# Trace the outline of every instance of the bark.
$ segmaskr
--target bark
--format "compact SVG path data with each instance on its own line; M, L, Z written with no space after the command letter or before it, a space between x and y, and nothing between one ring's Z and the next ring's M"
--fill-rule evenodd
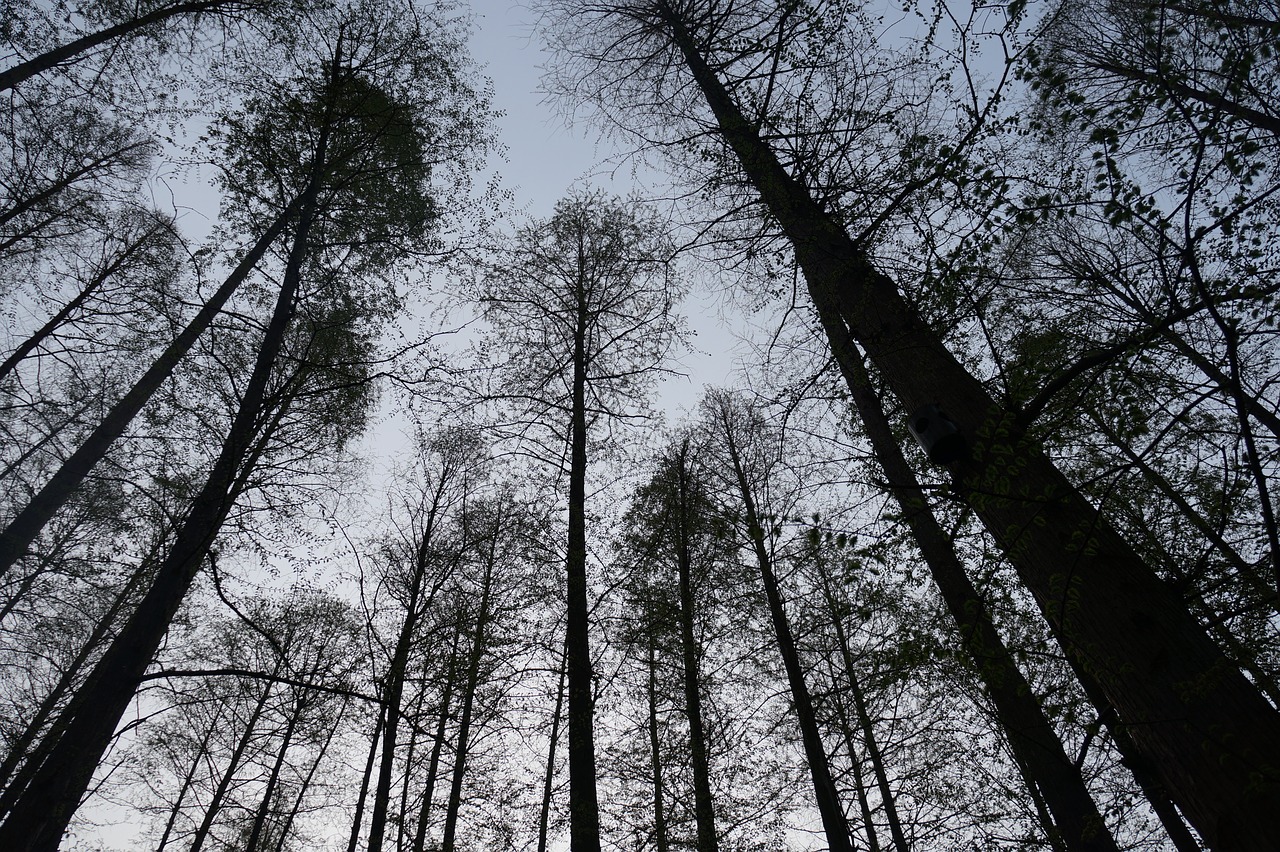
M689 443L685 441L675 462L677 481L676 551L679 576L680 621L686 707L690 730L690 745L693 773L698 852L716 852L718 843L714 820L714 809L709 778L709 762L702 716L698 662L699 651L694 634L694 601L692 587L692 569L691 526L695 510L691 505L688 461Z
M568 735L570 794L570 828L572 852L600 852L600 835L595 766L593 720L594 709L592 664L589 643L589 611L586 569L587 553L585 521L587 447L586 387L588 378L588 360L586 344L588 313L584 261L581 245L578 258L577 311L574 340L571 410L571 434L566 571L567 589L566 662L568 689Z
M32 77L58 67L68 64L81 54L114 40L136 35L145 28L174 17L248 5L242 0L196 0L196 2L180 3L159 8L149 13L87 35L52 49L16 65L0 73L0 91L4 91L19 85Z
M949 467L955 487L1003 549L1065 647L1093 674L1177 804L1213 848L1225 850L1267 848L1280 828L1280 717L1211 641L1179 600L1044 455L1043 450L956 360L888 278L873 266L865 251L817 203L803 184L791 177L739 108L706 61L680 15L663 0L658 11L744 172L792 244L814 303L834 306L907 412L935 403L957 423L970 451Z
M731 424L726 421L723 426L731 463L742 501L746 524L767 600L777 644L782 657L814 789L815 797L830 852L853 852L846 819L833 781L815 715L781 597L778 582L772 567L772 561L764 542L764 533Z

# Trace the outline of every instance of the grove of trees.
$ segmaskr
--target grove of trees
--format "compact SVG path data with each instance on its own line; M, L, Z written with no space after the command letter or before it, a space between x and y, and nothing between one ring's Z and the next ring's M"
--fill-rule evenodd
M467 50L474 12L448 0L161 0L133 4L20 0L6 5L0 75L0 788L0 849L294 852L912 850L1273 850L1280 839L1280 329L1280 6L1272 0L905 0L536 0L547 98L658 175L662 187L621 197L578 184L541 216L526 213L489 173L501 159L491 85ZM683 373L682 356L697 348L734 349L737 368L719 387ZM701 300L724 317L721 339L696 339L683 315ZM660 410L679 382L701 390L681 412ZM160 174L179 175L190 200L167 197Z

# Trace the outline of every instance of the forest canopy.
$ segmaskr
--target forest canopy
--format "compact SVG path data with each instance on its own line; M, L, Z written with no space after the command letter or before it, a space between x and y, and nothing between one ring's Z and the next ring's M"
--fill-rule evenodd
M1272 0L920 0L537 0L533 33L545 46L544 107L580 122L618 154L610 169L650 175L622 196L583 180L531 208L504 184L496 92L470 47L480 9L450 0L150 0L144 3L18 1L5 7L0 91L0 848L25 852L130 849L269 852L893 850L1269 850L1280 836L1280 421L1276 304L1280 281L1280 7ZM705 348L735 359L730 378L685 374ZM721 318L712 340L692 333L697 311ZM697 400L679 411L662 396L682 381Z

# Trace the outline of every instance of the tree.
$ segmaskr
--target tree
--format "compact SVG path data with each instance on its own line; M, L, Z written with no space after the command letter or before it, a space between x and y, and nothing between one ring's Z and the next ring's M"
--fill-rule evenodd
M344 442L363 421L362 406L367 405L367 345L361 324L385 315L384 295L372 279L389 244L422 239L434 222L434 206L424 195L430 170L426 150L429 142L414 103L396 100L395 80L371 81L365 77L389 48L394 31L387 22L338 21L330 57L318 76L296 82L249 106L255 121L229 130L238 150L243 208L270 201L260 180L269 177L267 192L277 188L276 210L300 201L272 310L220 452L139 607L124 625L56 726L57 742L13 803L0 834L12 848L54 849L136 687L235 502L251 484L254 468L284 424L291 405L310 396L330 413L330 419L313 423L322 443ZM354 223L349 205L373 198L368 217Z
M608 427L611 420L625 417L646 384L662 369L678 330L670 310L679 294L671 272L672 253L660 224L633 203L586 194L561 201L551 219L525 228L485 272L481 300L485 317L503 339L508 360L503 366L499 396L518 405L517 423L528 429L537 423L552 434L546 454L553 460L568 455L567 611L566 644L571 841L574 852L591 852L600 848L593 724L593 678L589 636L586 511L589 428Z
M749 548L759 570L778 652L782 659L820 816L828 846L834 852L853 852L847 821L835 784L792 629L786 611L771 546L775 526L769 521L786 513L761 502L762 495L767 494L772 473L781 461L776 447L771 447L756 413L727 394L709 396L705 403L705 416L712 436L714 457L738 518L739 534Z
M578 19L559 18L560 27L575 30L576 49L590 56L607 39L613 85L625 76L666 93L694 85L701 101L695 121L730 159L735 177L747 181L794 251L815 308L839 317L908 413L936 404L955 421L968 453L947 464L954 487L1003 548L1065 648L1093 676L1133 732L1136 748L1155 766L1173 798L1210 843L1226 847L1264 844L1272 828L1262 815L1280 809L1280 718L1212 643L1181 602L1054 465L1011 410L997 401L948 349L899 287L813 194L807 178L783 166L759 110L785 78L793 6L776 11L742 6L695 10L666 1L572 10ZM663 100L675 121L684 118L687 98ZM744 32L759 33L747 42L758 49L742 51ZM814 17L797 16L806 35ZM1244 752L1243 742L1263 744Z

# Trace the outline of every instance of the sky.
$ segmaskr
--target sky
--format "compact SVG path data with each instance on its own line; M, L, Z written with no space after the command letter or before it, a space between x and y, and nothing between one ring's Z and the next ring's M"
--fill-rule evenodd
M644 191L660 180L650 173L641 176L649 187L636 185L625 152L609 140L599 140L595 130L587 126L566 127L565 118L545 96L541 79L548 56L535 26L536 13L526 5L508 0L472 0L476 29L472 42L473 55L494 83L496 109L505 114L498 120L500 139L505 147L505 161L493 163L505 187L514 191L517 207L535 217L549 216L556 202L573 189L594 188L620 195ZM677 368L687 377L669 379L658 388L655 404L672 421L696 406L704 384L720 387L730 383L735 366L733 321L721 321L723 307L712 293L693 291L681 307L692 331L694 350L683 355Z

